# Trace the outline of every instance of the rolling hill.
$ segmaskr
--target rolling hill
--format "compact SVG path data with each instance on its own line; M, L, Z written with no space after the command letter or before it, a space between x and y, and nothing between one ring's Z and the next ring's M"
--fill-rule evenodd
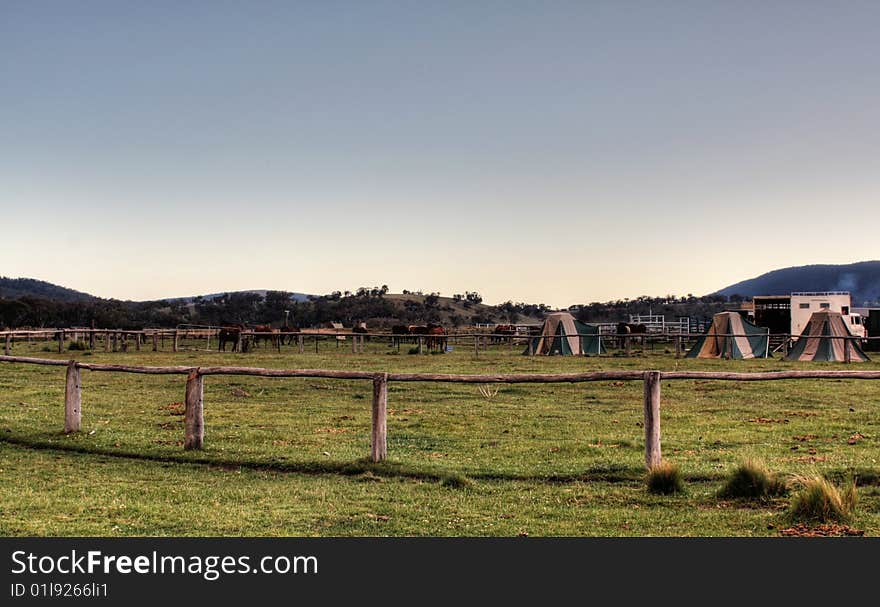
M0 277L0 297L8 299L17 299L23 297L32 297L64 302L93 301L99 298L92 295L50 283L45 281L29 278L16 278Z
M737 294L747 297L759 295L786 294L799 291L851 291L853 305L876 304L880 299L880 261L875 260L839 265L824 264L790 267L772 271L751 279L739 282L719 290L717 294L729 296Z

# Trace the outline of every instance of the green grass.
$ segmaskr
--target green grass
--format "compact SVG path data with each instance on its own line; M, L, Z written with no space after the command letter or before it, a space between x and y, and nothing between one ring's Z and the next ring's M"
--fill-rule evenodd
M816 471L830 478L857 477L860 507L849 523L875 536L880 530L880 393L875 382L811 380L764 382L663 381L661 409L663 457L680 467L688 492L675 497L652 495L645 487L641 382L503 386L487 399L474 384L391 383L389 391L388 462L368 463L371 382L294 378L207 377L205 381L206 444L203 451L182 451L184 376L151 376L83 371L83 432L63 435L64 368L0 363L0 535L463 535L773 535L786 514L780 504L726 502L717 498L729 469L747 458L761 459L782 475ZM247 355L198 351L205 343L183 343L190 351L113 353L66 351L62 354L42 352L45 343L15 344L13 354L157 365L217 365L469 373L492 372L562 372L617 369L768 370L802 368L845 368L841 364L676 360L659 346L636 357L541 358L520 356L521 348L499 345L475 357L468 344L452 344L454 352L442 356L410 355L373 340L364 355L351 355L350 344L326 341L300 355L289 345L279 354L266 348ZM857 368L880 368L872 362Z

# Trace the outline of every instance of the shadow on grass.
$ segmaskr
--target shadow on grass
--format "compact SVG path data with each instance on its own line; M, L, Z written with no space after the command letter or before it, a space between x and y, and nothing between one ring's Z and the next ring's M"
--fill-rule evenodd
M199 452L183 452L178 456L170 456L71 444L61 444L35 439L29 439L11 436L0 436L0 443L36 450L63 452L120 459L205 466L209 468L242 469L257 471L319 475L357 476L366 474L382 478L400 478L433 482L452 488L467 488L472 480L497 481L521 481L554 484L563 484L579 482L641 483L644 475L643 468L620 465L600 465L591 467L580 473L564 474L520 474L504 472L487 472L463 474L455 471L443 472L427 470L411 465L390 461L377 463L365 458L344 462L308 461L292 463L231 459L207 459L198 457Z

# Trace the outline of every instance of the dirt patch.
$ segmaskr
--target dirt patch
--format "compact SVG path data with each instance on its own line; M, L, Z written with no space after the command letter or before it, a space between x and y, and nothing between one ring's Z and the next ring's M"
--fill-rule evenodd
M340 434L346 433L350 430L346 428L325 427L323 428L316 428L315 433Z
M790 537L829 537L852 536L862 536L865 534L864 530L856 529L846 525L832 524L823 524L816 526L811 526L801 523L791 527L779 530L780 535Z
M181 416L185 414L185 404L181 402L173 402L166 405L160 406L159 409L161 411L166 412L170 415L181 415Z
M784 415L792 417L802 417L806 418L811 417L816 417L818 414L814 412L798 411L783 411Z
M783 423L781 424L789 423L789 419L776 419L760 417L755 418L751 418L746 420L747 422L752 423L772 424L773 423Z
M807 434L803 435L798 435L791 437L796 441L801 442L805 442L813 440L817 438L817 435L811 434Z
M867 437L858 432L849 437L846 442L851 445L855 445Z

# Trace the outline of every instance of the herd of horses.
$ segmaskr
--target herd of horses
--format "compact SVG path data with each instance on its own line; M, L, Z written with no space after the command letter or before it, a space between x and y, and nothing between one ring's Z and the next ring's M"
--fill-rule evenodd
M218 333L218 351L225 351L228 344L232 345L232 351L236 352L240 348L246 350L266 343L276 348L284 344L292 344L296 333L301 333L300 328L291 326L273 327L269 325L256 325L250 328L241 323L229 323L222 325ZM429 351L446 351L448 342L448 332L442 325L430 323L426 325L396 325L392 326L391 345L399 347L401 343L423 343ZM622 348L628 336L646 337L647 325L622 322L617 324L616 332ZM499 324L493 329L492 342L508 341L520 335L516 326L508 324ZM365 323L359 323L351 329L354 334L368 334ZM529 336L540 334L540 328L530 327ZM366 335L361 339L369 339Z
M226 323L221 326L218 333L218 351L226 351L227 345L231 345L232 351L245 350L265 344L275 347L285 344L292 344L296 333L301 333L300 327L283 326L279 328L268 325L257 325L250 327L240 323ZM435 324L425 325L399 325L392 327L391 345L398 346L403 342L417 343L421 337L425 346L431 351L445 351L448 343L448 332L443 326ZM368 330L364 323L360 323L351 328L354 334L367 334ZM368 334L361 339L369 339Z
M429 351L438 351L442 352L446 350L448 341L448 332L443 326L436 324L430 323L426 325L396 325L392 327L392 334L391 339L392 345L399 347L401 342L415 343L422 339Z

